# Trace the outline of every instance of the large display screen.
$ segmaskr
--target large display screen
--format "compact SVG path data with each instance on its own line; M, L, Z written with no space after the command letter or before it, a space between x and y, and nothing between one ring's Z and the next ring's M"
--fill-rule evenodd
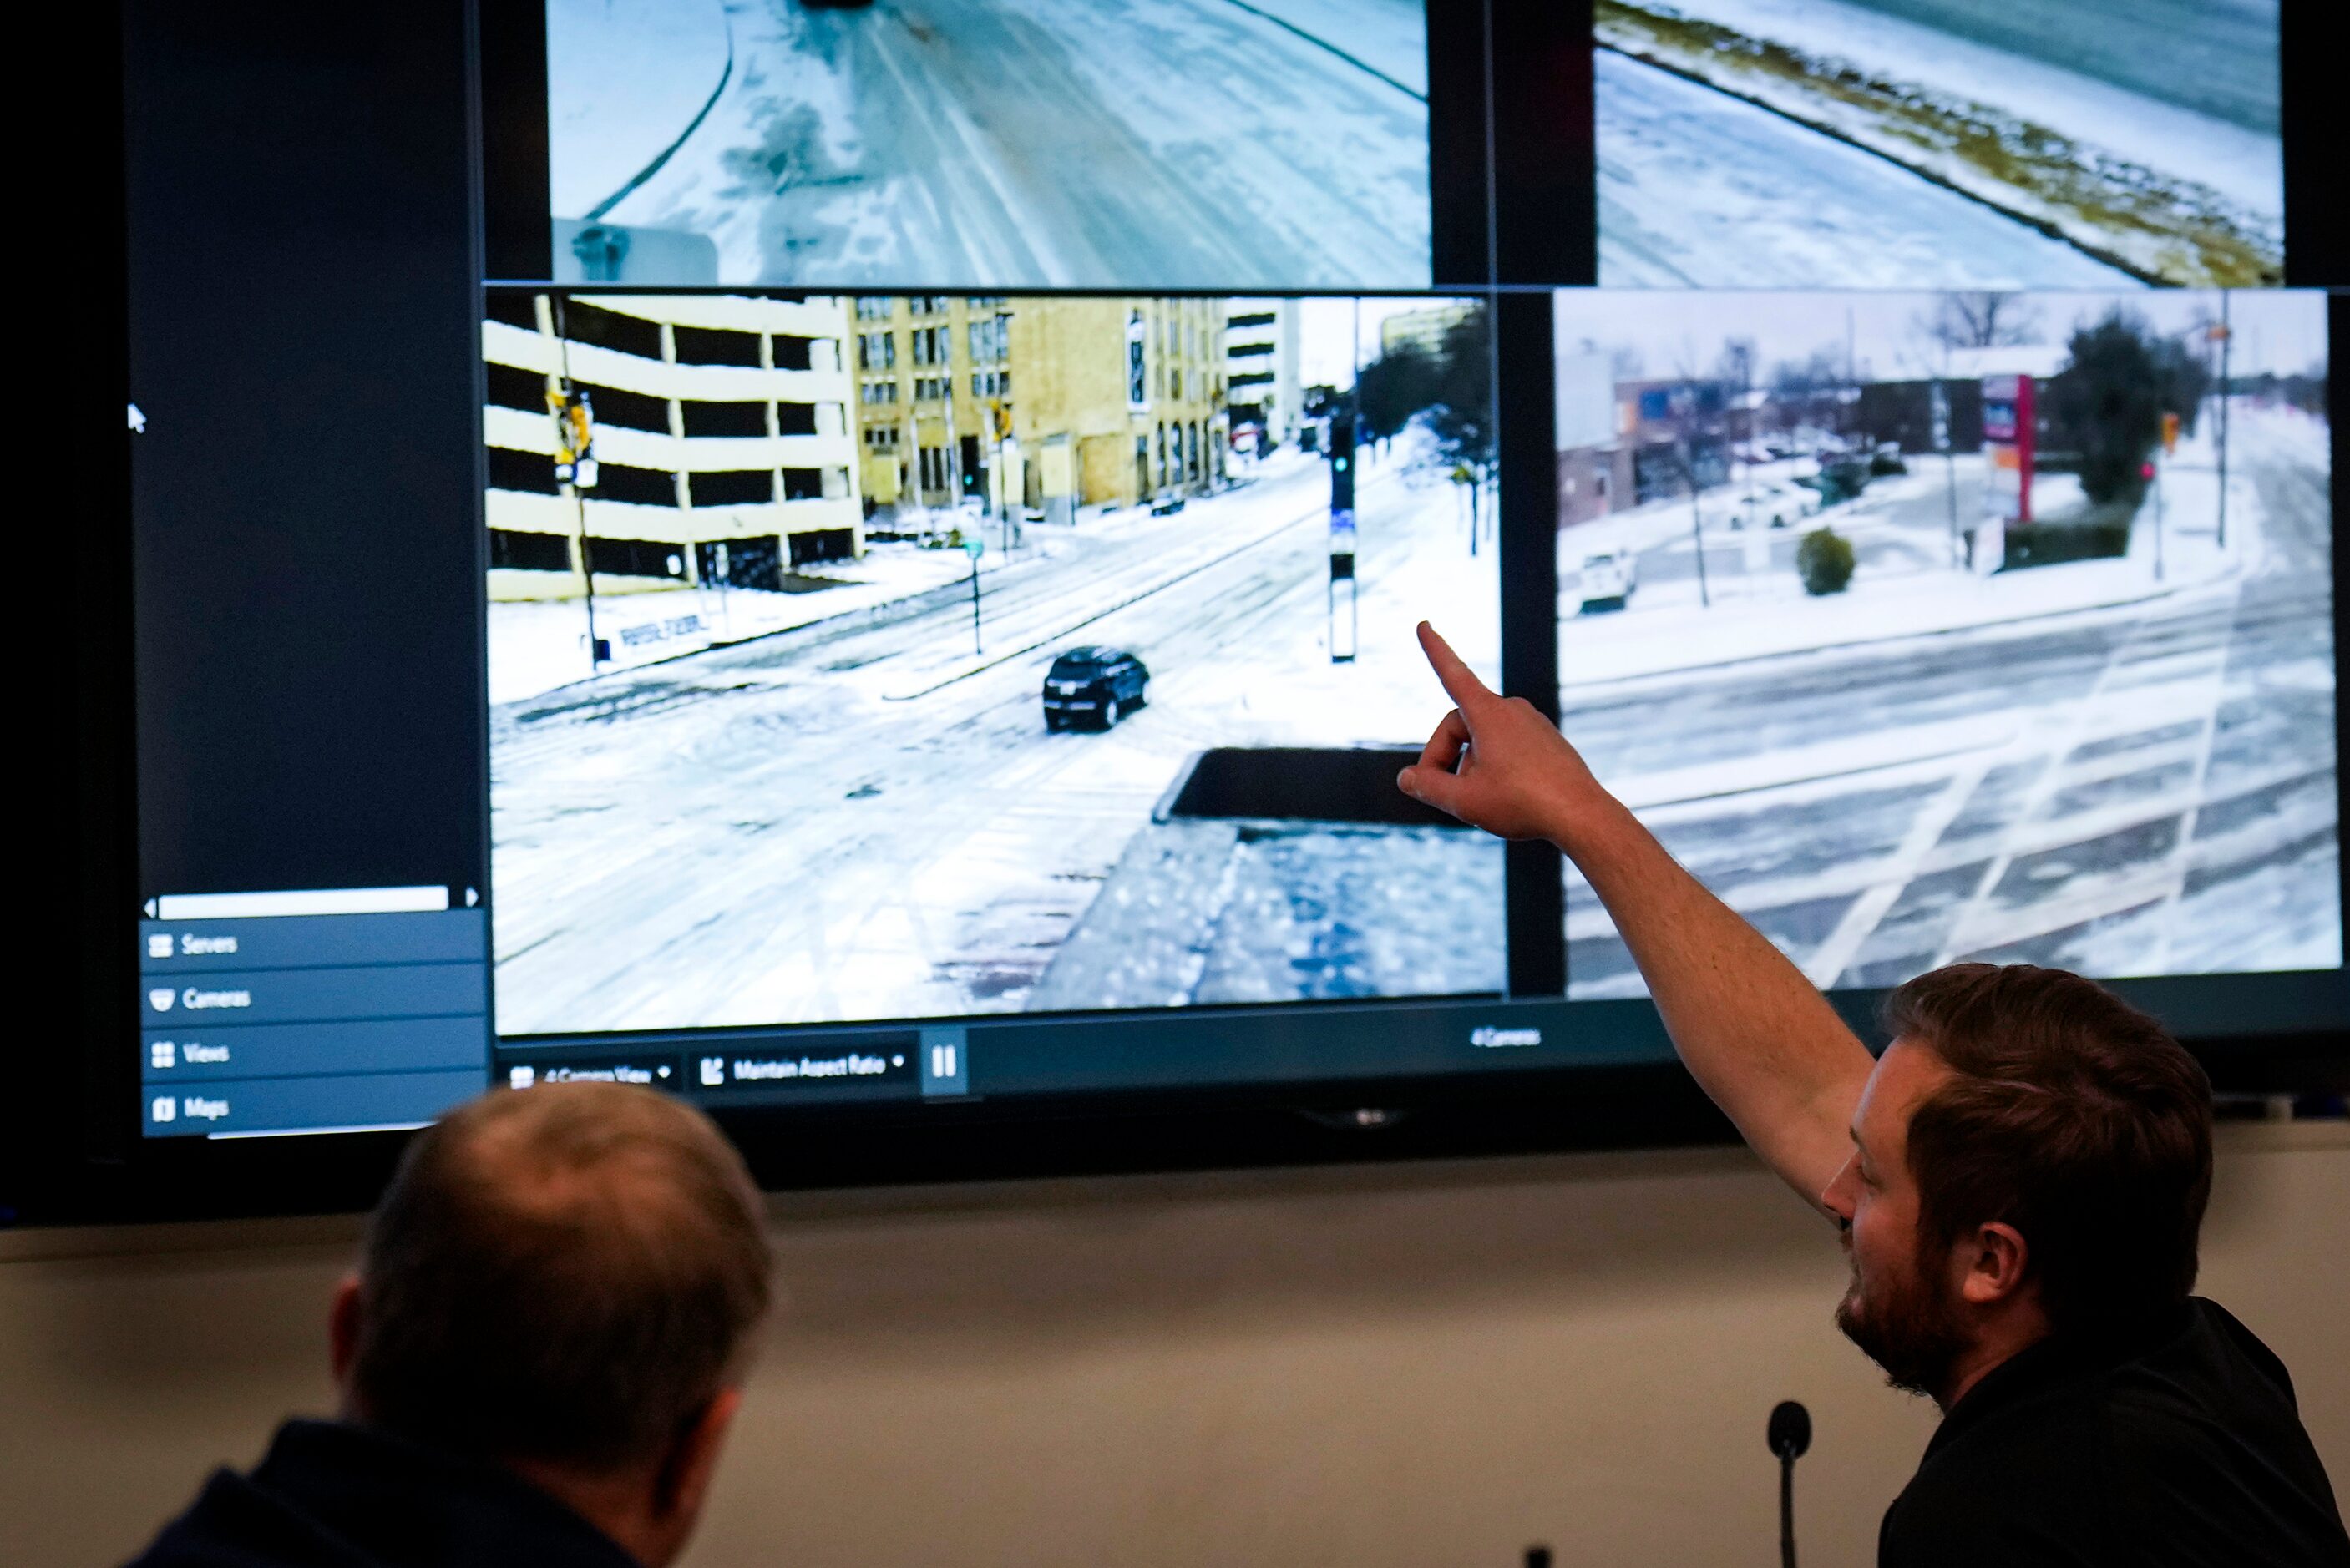
M1560 701L1565 731L1681 859L1825 987L1884 987L1954 961L2032 961L2106 978L2338 968L2342 962L2326 299L2317 293L1588 293L1556 298ZM1642 982L1594 896L1572 882L1566 916L1575 996L1637 994Z

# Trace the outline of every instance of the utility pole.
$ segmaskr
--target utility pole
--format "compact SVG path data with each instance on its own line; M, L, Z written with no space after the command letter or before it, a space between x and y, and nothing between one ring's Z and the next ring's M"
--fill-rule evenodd
M1950 406L1945 379L1930 381L1930 418L1932 444L1944 455L1946 462L1946 492L1948 506L1949 537L1953 566L1958 566L1960 558L1960 529L1956 502L1954 449L1950 425Z
M2158 459L2155 464L2154 493L2157 513L2155 537L2156 549L2154 576L2157 582L2161 582L2165 579L2164 540L2165 505L2163 489L2163 478L2164 465Z
M984 549L983 535L977 531L963 542L963 548L971 563L971 576L974 655L978 656L983 652L981 639L981 591L979 564Z
M592 441L592 415L569 378L563 296L556 294L549 302L552 316L541 318L551 326L556 343L558 358L557 392L554 401L560 478L575 504L576 543L581 569L591 676L598 671L604 659L604 645L597 633L592 558L585 513L584 480L593 483L593 470L581 471ZM562 467L569 470L568 476L562 476Z
M1699 486L1686 440L1681 446L1680 460L1685 480L1689 489L1692 511L1692 538L1702 607L1710 608L1710 597L1701 527L1702 521L1699 497Z
M1839 437L1847 434L1854 408L1857 400L1856 360L1856 339L1854 309L1848 305L1846 308L1846 354L1845 388L1840 397L1837 427Z
M2230 410L2230 372L2231 339L2230 322L2230 291L2222 289L2221 294L2220 354L2218 458L2219 498L2217 522L2217 545L2224 551L2227 541L2228 468Z
M953 362L957 345L951 327L941 327L933 329L934 361L945 376L944 407L948 504L959 525L962 510L962 469L955 410L958 389ZM945 338L942 353L937 351L937 346L941 336Z

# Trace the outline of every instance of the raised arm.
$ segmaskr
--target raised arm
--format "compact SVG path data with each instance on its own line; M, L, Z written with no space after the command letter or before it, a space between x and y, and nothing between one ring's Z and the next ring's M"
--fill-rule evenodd
M1795 965L1685 870L1625 806L1604 789L1557 727L1523 699L1504 699L1487 688L1425 622L1419 639L1455 707L1438 727L1417 764L1404 769L1398 783L1411 796L1505 838L1552 841L1576 864L1603 902L1638 964L1683 1063L1765 1161L1813 1205L1850 1154L1848 1122L1873 1063L1868 1052Z

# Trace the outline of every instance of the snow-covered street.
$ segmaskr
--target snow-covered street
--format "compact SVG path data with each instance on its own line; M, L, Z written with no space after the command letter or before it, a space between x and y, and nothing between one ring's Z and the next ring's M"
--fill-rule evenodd
M694 232L716 244L720 282L897 286L1421 287L1431 278L1424 21L1419 0L887 0L864 7L814 9L793 0L554 0L549 11L550 197L555 215Z
M976 654L967 586L957 583L738 645L565 687L493 710L493 825L499 1028L504 1033L951 1015L1036 1006L1136 1005L1143 998L1062 966L1043 999L1034 995L1174 778L1194 754L1212 747L1418 745L1445 704L1410 636L1417 619L1433 615L1490 679L1499 663L1498 594L1492 545L1471 557L1462 493L1389 457L1366 462L1360 491L1361 656L1333 665L1326 639L1328 466L1284 452L1250 483L1159 519L1131 509L1058 531L1030 525L1033 556L987 575ZM1500 984L1500 846L1423 829L1366 828L1243 846L1206 895L1237 935L1206 949L1148 1000L1270 1000L1390 983L1433 991L1491 991ZM1056 651L1087 642L1132 649L1152 671L1149 705L1106 732L1045 732L1039 689ZM1488 888L1489 917L1436 949L1398 941L1390 884Z
M2020 9L1971 0L1607 0L1598 7L1595 89L1603 285L1734 286L2111 287L2138 278L2185 284L2276 282L2282 275L2282 182L2274 0L2126 8L2074 2Z
M1579 595L1562 605L1563 726L1603 779L1635 805L1679 857L1825 985L1878 986L1962 957L2052 963L2103 977L2331 966L2341 962L2327 429L2321 420L2239 398L2232 411L2227 547L2218 545L2213 407L2164 472L2165 575L2154 576L2154 502L2139 510L2127 556L1973 578L1949 569L1947 472L1929 457L1908 478L1871 487L1874 512L1838 507L1828 519L1854 540L1860 565L1847 594L1806 603L1792 584L1792 530L1772 538L1770 569L1748 580L1741 535L1712 524L1706 551L1716 607L1697 607L1687 500L1609 523L1640 554L1641 587L1626 613L1578 616ZM1586 884L1569 877L1570 995L1636 995L1642 982ZM1960 516L1978 504L1961 459ZM1596 531L1572 529L1561 540L1568 555Z

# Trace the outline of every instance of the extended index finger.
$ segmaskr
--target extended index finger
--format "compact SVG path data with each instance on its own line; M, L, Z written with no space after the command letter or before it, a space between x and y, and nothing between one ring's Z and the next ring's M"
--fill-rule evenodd
M1416 628L1419 642L1444 689L1464 713L1493 701L1495 696L1425 619Z

